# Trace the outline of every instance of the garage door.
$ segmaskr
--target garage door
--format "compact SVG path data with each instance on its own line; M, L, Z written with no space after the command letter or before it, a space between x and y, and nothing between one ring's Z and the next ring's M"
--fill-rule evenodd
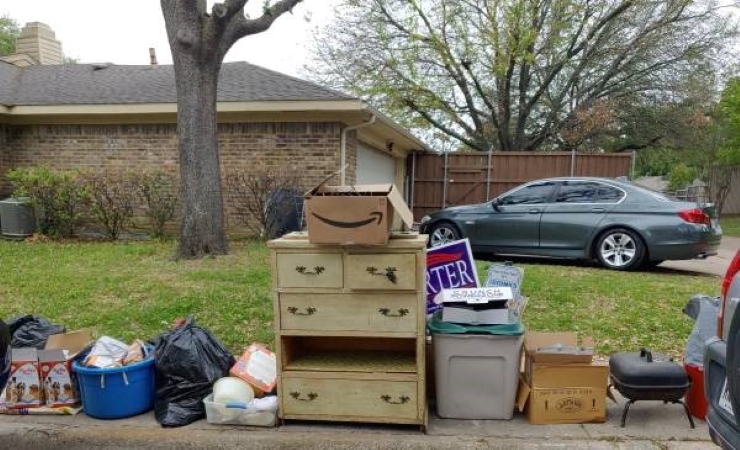
M357 167L356 171L357 177L357 184L371 184L392 183L395 181L396 167L396 163L395 159L387 155L360 143L357 150Z

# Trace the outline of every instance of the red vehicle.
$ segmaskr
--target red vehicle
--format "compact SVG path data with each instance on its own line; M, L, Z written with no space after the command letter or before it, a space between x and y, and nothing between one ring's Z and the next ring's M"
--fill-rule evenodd
M740 313L737 313L740 300L740 251L738 251L728 269L722 283L722 301L718 323L718 336L707 341L704 359L704 374L705 394L708 404L706 420L712 440L725 449L740 449L740 413L740 391Z

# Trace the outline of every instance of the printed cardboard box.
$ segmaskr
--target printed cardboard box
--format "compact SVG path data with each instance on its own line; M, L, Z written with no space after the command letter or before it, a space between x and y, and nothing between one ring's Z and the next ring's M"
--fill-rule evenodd
M327 186L322 183L305 194L305 213L309 242L317 244L366 245L386 245L395 219L393 215L397 215L409 230L413 224L413 215L394 184L340 186Z
M10 372L6 389L6 407L14 409L33 408L40 407L43 396L39 382L39 368L37 350L34 348L22 348L20 349L12 349L11 354L11 363Z
M525 416L531 424L564 424L598 422L604 422L606 418L606 383L598 386L588 386L577 379L573 380L568 384L577 384L577 386L547 387L537 387L531 386L521 377L517 399L518 411L525 411ZM606 377L608 370L608 366L597 369Z
M76 387L77 383L71 367L73 358L91 344L93 340L90 333L86 331L74 331L66 333L49 336L44 350L38 352L41 382L44 394L44 403L46 407L74 406L82 401Z
M38 352L41 385L43 386L43 404L48 407L69 406L73 406L79 402L79 398L73 385L71 368L63 350L42 350Z
M510 313L508 303L513 300L511 288L507 287L487 287L483 288L472 288L446 289L439 293L435 299L435 304L443 303L442 321L456 323L478 325L508 324L513 323L513 318Z
M261 344L255 344L250 345L245 351L242 356L238 358L235 364L230 370L231 375L241 378L252 386L256 396L261 396L272 391L276 387L277 371L276 355Z

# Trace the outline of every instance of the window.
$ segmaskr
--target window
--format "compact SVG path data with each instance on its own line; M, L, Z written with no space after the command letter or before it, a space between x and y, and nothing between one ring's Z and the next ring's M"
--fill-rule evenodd
M595 203L598 199L598 195L597 195L600 185L594 182L584 181L566 181L559 188L556 199L556 203Z
M511 193L501 198L501 205L507 205L530 204L537 204L546 203L551 195L554 183L550 182L543 183L530 184Z
M599 202L606 203L616 203L620 201L625 195L624 191L620 189L610 186L604 185L600 185L598 191L598 198Z

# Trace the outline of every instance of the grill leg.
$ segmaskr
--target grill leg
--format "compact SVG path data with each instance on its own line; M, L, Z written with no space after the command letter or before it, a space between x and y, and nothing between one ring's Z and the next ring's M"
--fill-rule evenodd
M625 427L626 417L628 413L630 405L634 403L636 401L632 400L629 400L626 404L624 409L623 412L621 420L621 427Z
M680 403L683 407L690 423L691 428L694 430L695 426L693 419L691 415L688 406L682 401L677 399L676 403Z

